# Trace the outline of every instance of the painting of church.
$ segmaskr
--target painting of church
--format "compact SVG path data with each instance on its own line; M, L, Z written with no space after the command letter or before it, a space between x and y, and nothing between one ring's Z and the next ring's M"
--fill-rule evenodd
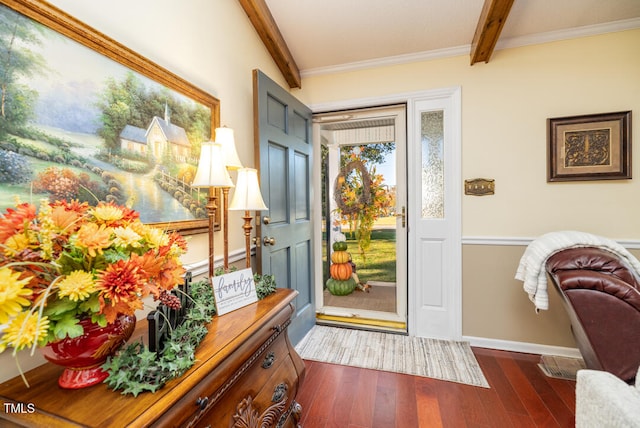
M130 125L126 125L120 134L121 149L146 156L150 153L157 160L161 160L164 154L169 150L173 159L183 163L191 154L191 143L188 138L185 129L171 123L167 111L164 118L154 116L149 126L145 129Z

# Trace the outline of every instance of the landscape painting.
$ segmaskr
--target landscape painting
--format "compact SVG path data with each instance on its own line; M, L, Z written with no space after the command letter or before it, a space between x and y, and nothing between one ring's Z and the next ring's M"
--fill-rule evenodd
M28 2L3 0L4 5L0 5L0 210L4 211L18 201L39 204L41 200L76 200L94 205L101 200L128 206L139 212L143 222L159 224L172 229L195 231L207 226L207 190L190 187L196 172L201 143L211 139L212 130L219 122L219 102L181 79L70 17L47 10L37 10ZM52 15L61 17L52 23Z

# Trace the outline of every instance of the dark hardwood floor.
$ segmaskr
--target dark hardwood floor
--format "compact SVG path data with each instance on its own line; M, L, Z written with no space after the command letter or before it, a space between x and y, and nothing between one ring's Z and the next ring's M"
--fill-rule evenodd
M326 427L339 428L350 428L477 427L573 427L575 419L575 382L545 377L537 365L541 356L536 355L476 348L472 349L491 388L489 389L421 377L336 365L305 360L307 372L297 399L303 410L301 423L304 428Z

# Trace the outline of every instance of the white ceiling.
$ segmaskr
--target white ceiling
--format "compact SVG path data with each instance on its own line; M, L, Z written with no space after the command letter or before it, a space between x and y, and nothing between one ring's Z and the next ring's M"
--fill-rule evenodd
M380 64L399 63L446 56L468 54L482 8L485 0L265 0L303 76L341 70L362 68ZM640 0L515 0L495 50L511 47L640 27Z

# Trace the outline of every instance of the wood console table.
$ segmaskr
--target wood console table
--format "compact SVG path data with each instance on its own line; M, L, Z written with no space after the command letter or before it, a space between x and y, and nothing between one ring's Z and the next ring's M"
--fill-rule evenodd
M155 394L146 392L135 397L111 390L102 384L79 390L63 390L57 384L57 379L63 369L52 364L46 364L25 373L32 387L26 388L20 376L0 384L0 426L75 427L209 426L214 427L296 427L302 410L295 399L304 375L304 364L287 337L287 327L294 312L292 301L298 292L280 288L275 293L255 303L220 317L216 316L209 326L209 332L196 351L196 364L182 376L169 382ZM132 341L146 336L146 321L139 321Z

